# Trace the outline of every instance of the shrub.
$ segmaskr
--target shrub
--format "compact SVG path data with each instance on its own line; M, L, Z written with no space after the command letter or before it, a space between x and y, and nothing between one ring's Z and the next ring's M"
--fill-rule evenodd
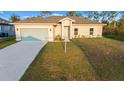
M61 36L59 35L58 34L55 38L55 40L62 40Z

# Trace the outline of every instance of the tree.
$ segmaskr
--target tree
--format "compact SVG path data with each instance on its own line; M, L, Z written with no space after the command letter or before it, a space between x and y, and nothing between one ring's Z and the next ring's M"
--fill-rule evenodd
M118 12L114 11L110 11L110 17L109 18L111 23L114 28L116 27L116 18L118 14Z
M111 32L113 32L113 31L117 33L118 33L118 28L117 23L118 23L116 19L119 13L119 10L118 12L116 11L102 11L101 14L101 20L104 24L106 21L107 25L108 26L105 26L107 29L108 30Z
M124 14L124 11L119 11L119 13L123 18Z
M118 24L119 30L120 32L124 32L124 16L122 16L119 21Z
M101 17L101 22L105 23L103 22L108 23L109 23L110 12L108 11L102 11L100 15Z
M16 15L17 14L12 14L10 18L11 22L21 21L20 20L20 16Z
M69 16L82 16L82 14L78 13L75 11L69 11L69 13L68 11L66 15Z
M41 11L40 14L42 17L47 17L51 15L53 13L50 11Z
M93 19L97 21L100 21L100 12L96 11L94 12L93 13Z
M100 17L101 13L100 11L91 11L90 13L89 11L88 18L96 21L100 21Z

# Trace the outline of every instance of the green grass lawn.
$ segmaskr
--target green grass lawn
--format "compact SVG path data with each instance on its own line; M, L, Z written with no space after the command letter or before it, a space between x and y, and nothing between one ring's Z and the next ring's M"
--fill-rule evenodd
M72 41L84 52L88 59L90 64L91 64L93 69L94 69L98 76L99 76L100 80L124 80L124 42L114 40L103 38L101 39L76 39Z
M104 35L104 37L116 40L123 41L124 41L124 35L119 35L111 34L107 34L109 35Z
M67 54L64 53L64 45L62 42L50 43L50 42L44 47L36 58L33 62L29 67L25 73L20 80L124 80L124 42L114 40L110 39L103 38L99 39L74 39L70 42L67 45Z
M8 37L0 39L0 49L1 49L12 44L16 43L15 37Z
M76 46L71 42L70 41L67 45L67 54L64 53L64 47L62 42L51 43L49 42L42 50L30 66L25 73L21 79L22 80L97 80L98 78L92 67L89 63L86 57L82 51Z

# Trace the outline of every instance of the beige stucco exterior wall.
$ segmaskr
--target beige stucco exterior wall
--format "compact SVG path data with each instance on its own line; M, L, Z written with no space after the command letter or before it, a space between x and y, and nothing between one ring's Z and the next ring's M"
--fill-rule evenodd
M55 27L53 27L53 24L24 24L26 23L22 24L15 24L16 39L17 41L21 40L21 36L20 31L21 28L48 28L48 41L54 41L54 36L61 35L64 40L64 26L70 26L70 39L73 38L75 38L74 32L74 28L78 28L78 34L79 36L77 37L84 37L88 38L93 37L102 37L102 31L103 25L101 24L73 24L71 20L63 20L61 23L63 24L57 24L57 26ZM94 35L92 36L89 35L90 31L90 28L94 28Z
M16 40L19 41L21 40L21 36L20 29L23 28L48 28L48 38L49 36L48 41L53 41L54 40L53 33L53 25L43 24L16 24L15 27L16 36Z
M63 20L62 25L60 25L56 26L55 32L55 36L59 34L60 36L62 33L62 38L64 38L64 26L70 26L70 39L75 38L74 32L74 28L78 28L78 37L92 38L93 37L102 37L102 33L103 25L95 24L72 24L72 22L68 20L65 21L64 22ZM90 28L94 28L94 35L93 36L89 35L90 31Z
M55 37L58 35L62 36L61 35L61 24L60 24L56 26L55 29Z
M88 24L84 25L86 24L83 25L79 24L81 25L77 24L73 24L72 28L73 30L71 32L71 38L74 38L75 37L74 32L74 28L78 28L78 37L84 37L88 38L93 37L102 37L102 30L103 26L102 25ZM89 35L90 31L90 28L94 28L94 32L93 36Z

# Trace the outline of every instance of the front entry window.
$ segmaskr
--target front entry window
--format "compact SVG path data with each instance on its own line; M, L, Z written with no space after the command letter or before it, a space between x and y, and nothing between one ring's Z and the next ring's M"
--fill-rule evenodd
M74 31L74 35L78 35L78 28L75 28Z

